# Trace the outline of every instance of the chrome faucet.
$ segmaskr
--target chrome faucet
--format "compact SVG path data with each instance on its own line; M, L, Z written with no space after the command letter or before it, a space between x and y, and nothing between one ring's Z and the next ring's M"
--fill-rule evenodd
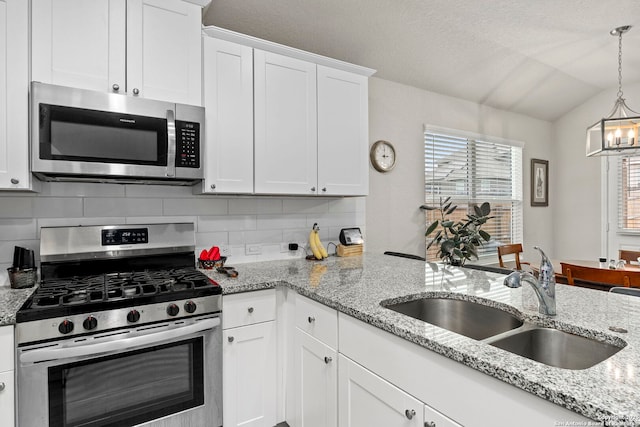
M555 281L555 274L552 264L549 259L539 247L535 246L534 249L538 250L542 256L539 272L539 279L537 279L530 273L522 271L515 271L507 276L504 281L504 285L511 288L520 288L522 280L528 283L533 287L539 301L539 313L551 316L556 316Z

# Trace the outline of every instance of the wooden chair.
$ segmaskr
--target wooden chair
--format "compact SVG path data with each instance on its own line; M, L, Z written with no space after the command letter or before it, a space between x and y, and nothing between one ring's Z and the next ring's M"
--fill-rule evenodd
M517 270L522 270L522 265L530 265L529 262L520 261L520 257L519 254L523 252L522 244L519 243L515 244L503 245L497 247L498 257L500 267L504 268L508 268L503 260L503 256L513 254L515 259L515 266Z
M628 263L632 262L630 261L636 262L640 256L640 251L622 250L623 249L619 250L619 255L618 259L624 260Z
M574 285L590 287L589 285L594 285L601 290L604 287L599 285L605 285L604 288L613 286L632 287L640 287L640 271L618 270L583 266L566 263L561 263L562 273L567 279L568 285Z

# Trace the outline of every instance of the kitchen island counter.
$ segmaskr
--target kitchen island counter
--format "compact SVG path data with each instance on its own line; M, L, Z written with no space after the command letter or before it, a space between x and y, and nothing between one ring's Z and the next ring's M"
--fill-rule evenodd
M3 286L0 289L0 326L10 325L14 325L15 323L16 314L19 309L35 289L34 287L21 289L15 289Z
M563 285L556 285L557 316L549 317L539 314L535 295L530 287L511 289L503 285L504 275L462 268L445 268L441 265L383 255L366 254L358 257L328 259L320 262L298 259L238 264L238 278L228 278L212 270L202 270L222 285L223 295L286 286L301 294L378 328L388 332L587 417L611 425L640 425L640 396L637 392L640 382L640 298L611 294L600 291ZM508 352L387 309L383 305L415 298L421 296L434 296L468 299L514 311L524 321L563 330L625 347L605 361L587 369L573 370L551 367ZM610 326L622 327L630 332L619 333L609 330Z

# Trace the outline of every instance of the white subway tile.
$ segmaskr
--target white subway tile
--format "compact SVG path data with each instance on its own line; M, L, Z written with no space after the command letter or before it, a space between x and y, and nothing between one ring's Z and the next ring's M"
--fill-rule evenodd
M84 183L62 182L43 182L39 195L42 196L65 197L125 197L125 192L124 186L119 184L97 183Z
M84 216L89 217L120 216L128 217L133 216L158 216L162 215L162 199L134 199L124 198L115 200L106 198L84 198Z
M276 243L279 245L283 240L283 234L281 230L262 230L258 231L235 231L229 232L229 244L255 244Z
M0 197L0 218L29 218L33 217L33 198L29 197Z
M291 229L283 230L283 243L307 243L309 234L311 229L309 226L309 228Z
M305 228L307 221L306 215L300 214L283 214L281 215L258 215L257 220L257 228L261 230L295 228Z
M196 247L201 249L208 249L215 245L218 246L229 243L229 237L227 232L197 232L196 235Z
M0 219L0 240L18 240L37 239L37 223L35 219Z
M262 197L258 198L245 198L229 199L229 214L278 214L283 212L283 200L278 198Z
M283 200L283 212L286 214L298 213L305 214L314 214L316 213L321 214L329 211L329 200L322 198L290 198Z
M190 197L192 198L174 199L164 199L163 204L163 215L225 215L228 211L228 199L202 198Z
M219 216L200 216L198 219L198 229L200 232L223 231L233 231L256 230L256 215L221 215Z
M151 224L174 223L193 223L195 231L197 231L197 216L156 216L148 217L142 216L144 217L134 217L126 218L126 224Z
M96 225L102 225L111 224L116 225L121 224L125 224L125 217L78 217L74 218L37 218L37 237L39 240L42 227L80 226L81 225L85 226Z
M0 263L7 263L11 264L13 260L14 247L17 246L33 250L35 259L37 262L39 259L39 240L16 240L14 241L0 241Z
M126 196L132 198L190 198L194 197L191 186L154 185L128 184L124 186L123 185Z
M7 269L11 267L11 263L2 263L0 260L0 288L3 287L10 287L10 283Z
M64 218L69 217L79 217L83 216L83 198L62 197L64 198L54 197L35 197L33 200L33 216L37 218L51 218L60 217Z
M316 222L322 228L331 227L331 226L344 228L357 226L355 225L359 223L358 220L358 213L330 213L332 214L314 215L308 215L307 220L307 226L310 227Z
M366 201L366 197L350 197L348 198L343 198L333 199L329 201L329 212L332 213L359 212L365 211Z

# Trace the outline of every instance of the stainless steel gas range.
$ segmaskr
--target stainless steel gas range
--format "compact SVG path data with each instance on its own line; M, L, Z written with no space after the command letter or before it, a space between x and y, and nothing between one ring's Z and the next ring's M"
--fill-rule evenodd
M222 425L221 288L213 281L195 269L195 239L193 223L166 224L54 227L41 229L41 283L16 315L16 358L18 382L17 409L18 427L125 426L141 425L157 427Z

